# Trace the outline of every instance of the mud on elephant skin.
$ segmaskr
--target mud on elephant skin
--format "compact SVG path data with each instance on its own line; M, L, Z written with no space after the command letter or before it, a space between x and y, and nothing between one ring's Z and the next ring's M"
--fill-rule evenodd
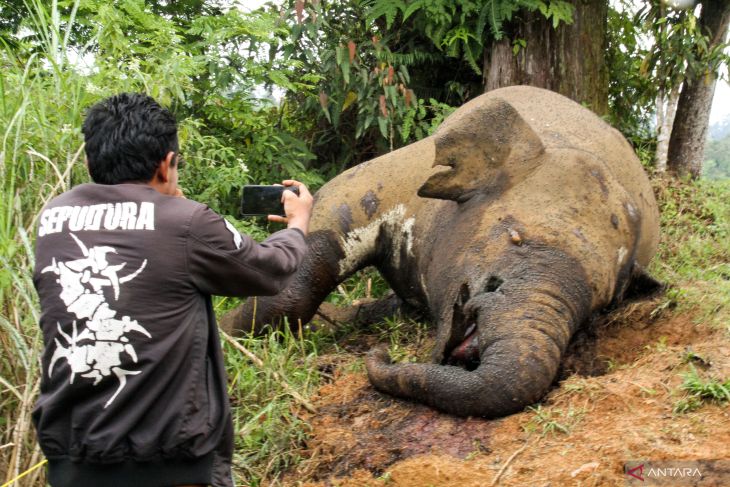
M223 319L223 326L237 331L260 330L263 323L279 323L284 315L292 323L310 320L320 303L336 286L354 272L369 265L376 266L399 297L412 306L420 307L437 327L432 363L392 364L383 349L370 352L365 363L372 384L383 392L421 402L451 414L493 417L513 413L541 398L550 387L571 336L592 314L621 299L630 283L639 277L658 247L658 210L649 181L631 147L620 134L588 110L556 93L524 86L494 90L467 103L448 117L433 136L352 168L326 184L317 194L306 258L292 285L278 296L252 299Z

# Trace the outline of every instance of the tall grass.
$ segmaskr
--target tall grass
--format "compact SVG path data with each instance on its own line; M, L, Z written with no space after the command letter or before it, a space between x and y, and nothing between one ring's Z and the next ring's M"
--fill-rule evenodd
M126 39L110 37L118 30L113 21L121 12L105 7L90 45L96 43L95 50L103 49L104 42L115 45L119 52L107 50L104 59L96 59L95 70L79 70L68 59L72 50L78 59L85 54L68 44L79 0L62 12L57 2L27 1L26 6L31 13L26 26L33 36L18 46L0 46L0 484L4 484L44 459L36 441L31 412L40 388L42 337L39 327L39 307L32 281L34 226L42 208L49 199L86 180L81 129L85 108L102 98L122 91L145 91L168 104L182 88L189 89L196 70L208 67L190 62L179 42L153 31L161 46L138 54L120 47ZM298 447L306 431L279 382L271 375L273 370L304 394L317 384L317 372L313 362L317 351L316 339L290 335L263 341L243 340L264 362L264 367L254 366L229 346L226 353L237 438L234 472L243 485L256 484L266 478L275 479L282 468L296 461ZM232 180L239 185L246 182L246 174L238 167L240 154L213 135L201 133L202 122L191 118L180 119L180 139L189 162L181 183L192 188L204 188L208 199L229 192ZM144 12L134 12L138 18L122 19L164 32L170 23ZM44 469L37 469L14 485L45 485ZM249 232L257 229L250 224L242 224ZM188 197L201 197L193 190Z
M31 279L33 266L32 230L40 209L51 197L70 188L73 173L81 158L82 146L78 128L85 103L82 79L64 68L68 32L61 28L59 16L46 11L41 3L30 4L36 22L40 49L22 59L8 49L0 51L0 177L0 481L7 482L43 459L36 441L31 420L32 407L39 390L40 378L40 354L42 339L38 325L38 303ZM39 468L23 480L22 485L35 485L42 482L43 470Z
M263 362L263 366L252 365L245 357L227 344L225 350L235 434L234 473L239 485L257 486L262 484L277 485L282 473L301 459L304 443L310 430L308 424L301 414L306 412L285 388L290 387L306 398L319 386L320 375L317 361L320 348L328 343L328 337L318 333L307 334L293 333L287 329L270 335L263 339L243 338L237 340L251 351Z

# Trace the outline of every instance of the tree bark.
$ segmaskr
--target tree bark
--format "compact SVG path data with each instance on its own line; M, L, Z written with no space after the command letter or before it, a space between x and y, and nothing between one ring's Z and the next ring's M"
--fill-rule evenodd
M658 173L666 173L669 143L676 114L679 98L679 86L675 86L671 90L667 100L663 95L657 105L657 145L655 157L655 167Z
M608 110L608 79L605 55L607 48L607 23L608 3L604 0L570 0L574 7L572 25L562 23L556 30L552 25L552 20L548 20L540 12L525 12L508 25L503 39L494 42L490 49L485 49L484 66L484 92L503 87L522 84L545 88L562 94L589 107L597 114L604 115ZM513 50L514 42L525 40L525 47L521 47L515 56Z
M668 171L679 176L689 175L695 180L701 173L710 113L717 77L716 70L709 69L704 72L689 73L682 88L669 146L668 161ZM704 0L699 20L699 25L702 31L709 39L708 51L725 42L730 21L730 3L726 0Z

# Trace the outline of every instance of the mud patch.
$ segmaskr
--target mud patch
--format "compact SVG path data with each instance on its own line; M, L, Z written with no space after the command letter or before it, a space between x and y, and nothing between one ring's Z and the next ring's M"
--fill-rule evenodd
M377 211L380 203L380 200L372 190L368 190L364 196L360 200L360 205L368 217L369 221Z
M646 354L654 346L690 346L702 333L688 316L675 316L660 320L655 312L662 298L658 296L655 300L634 302L612 312L597 316L575 334L568 347L558 376L561 381L573 374L585 376L595 376L605 374L614 368L629 364Z
M319 412L308 417L312 430L303 461L283 479L283 485L356 487L365 486L511 486L546 486L569 485L600 486L624 485L623 464L630 460L701 460L730 458L730 407L710 403L690 414L674 414L673 407L682 396L682 374L688 371L688 350L708 360L701 370L710 377L730 378L730 340L726 332L695 323L690 315L655 316L656 302L631 305L598 318L588 327L593 336L583 342L591 348L582 359L573 349L573 372L564 365L564 377L542 402L520 413L497 420L450 417L423 406L391 398L373 390L355 360L338 362L332 382L323 386L314 400ZM594 353L598 369L591 371L586 358L588 353Z
M609 191L606 184L606 180L605 176L602 171L595 169L590 170L590 175L594 177L598 182L602 193L605 198L608 195Z
M394 399L375 391L363 373L346 373L336 376L333 382L322 387L316 400L318 413L307 418L315 433L307 446L312 456L300 466L298 475L305 471L315 481L334 476L339 477L352 475L359 470L365 470L377 475L382 474L386 468L400 460L427 454L434 455L444 455L457 459L465 459L476 454L488 452L490 431L498 421L488 421L477 418L458 418L439 413L428 407Z
M348 205L343 203L337 208L336 212L339 226L342 234L346 234L350 231L353 221L351 209Z

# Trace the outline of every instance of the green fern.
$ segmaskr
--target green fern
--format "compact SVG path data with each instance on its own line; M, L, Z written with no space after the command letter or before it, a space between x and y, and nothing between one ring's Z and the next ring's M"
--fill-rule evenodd
M469 65L477 74L481 74L481 70L476 57L480 56L482 51L480 46L475 43L467 43L464 47L464 57Z
M387 63L400 66L410 66L430 62L434 62L438 60L439 56L430 51L416 50L405 53L397 53L384 50L379 53L378 59Z
M551 19L554 29L562 22L572 24L573 7L567 0L484 0L476 2L472 0L386 0L372 0L365 5L369 10L368 19L372 22L384 16L389 30L400 12L402 22L413 16L419 17L425 24L424 32L439 49L446 49L449 55L464 53L467 60L474 57L474 50L465 48L472 38L482 47L488 38L486 35L487 27L493 39L498 40L504 36L504 24L512 20L513 15L520 10L532 12L538 11L547 19ZM452 34L458 32L458 37ZM458 38L462 42L455 42Z
M416 0L411 2L403 12L403 22L405 22L408 18L419 10L429 5L429 0Z
M374 0L363 5L370 10L369 11L367 18L370 24L379 18L385 17L386 21L386 28L390 29L399 13L405 13L407 7L404 1L400 0Z

